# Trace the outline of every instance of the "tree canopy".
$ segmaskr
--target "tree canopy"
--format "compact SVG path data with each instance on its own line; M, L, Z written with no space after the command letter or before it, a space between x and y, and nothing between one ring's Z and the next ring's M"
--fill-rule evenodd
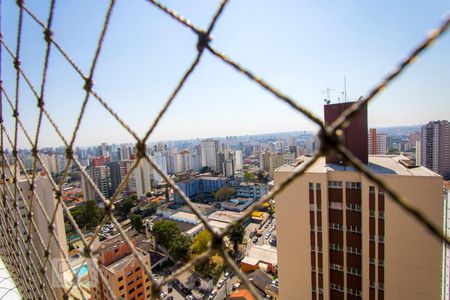
M121 216L126 217L128 216L134 206L135 206L135 202L137 201L137 197L135 197L131 196L123 200L119 203L117 204L117 208L116 210Z
M132 225L133 228L137 231L141 231L143 229L143 225L142 218L140 215L132 215L131 219Z
M250 182L255 180L255 175L254 173L246 172L244 174L244 181Z
M216 201L225 201L231 199L236 194L236 190L234 188L230 187L223 187L216 191L216 192L214 195Z
M77 207L71 210L71 213L80 228L84 228L89 230L96 227L100 224L101 219L103 218L103 214L95 200L88 200L84 204Z
M156 240L156 242L162 245L167 248L169 248L171 243L177 236L181 234L179 229L177 225L174 221L165 220L161 220L155 222L152 228L153 235L155 236Z
M212 238L212 234L207 230L202 230L199 234L195 236L192 242L192 244L190 248L192 253L195 254L201 254L207 251L208 249L208 244L211 240Z
M171 241L169 249L169 253L172 257L174 259L178 261L185 261L188 259L189 255L189 250L191 243L188 237L182 234L178 234L180 235L175 236L173 240Z
M229 236L230 240L233 244L233 249L235 254L237 253L238 247L239 244L242 243L245 233L245 227L241 224L240 224L230 232Z

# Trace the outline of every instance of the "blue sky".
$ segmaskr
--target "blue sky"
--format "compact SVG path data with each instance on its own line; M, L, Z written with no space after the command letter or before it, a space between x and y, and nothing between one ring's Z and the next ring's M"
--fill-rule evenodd
M231 0L214 30L212 45L321 116L324 96L321 91L328 87L334 89L332 96L335 101L343 89L343 79L346 75L348 95L352 99L364 95L422 40L430 29L437 27L450 8L449 1L315 1ZM144 0L118 0L94 77L95 89L124 120L140 135L144 133L196 54L196 36ZM317 129L311 122L206 52L199 65L149 140L160 140ZM450 35L446 34L409 69L369 106L369 126L377 127L420 124L432 119L450 119ZM57 2L53 29L55 38L87 74L92 59L108 1L66 0ZM84 96L83 82L54 47L51 52L46 93L46 106L65 136L69 139ZM127 142L133 140L95 99L91 98L76 141L76 145L90 145L104 142ZM22 66L36 87L40 86L45 46L42 31L29 17L25 15L21 56ZM206 27L218 4L213 0L162 1L201 27ZM2 0L2 32L7 43L15 50L18 11L15 1ZM22 79L20 89L20 115L27 129L34 134L38 112L35 99ZM2 65L2 78L9 94L14 97L15 75L10 58L3 50ZM48 122L44 120L40 146L53 146L61 144ZM27 5L43 20L47 18L48 1L28 1ZM5 122L9 132L13 132L12 111L4 107Z

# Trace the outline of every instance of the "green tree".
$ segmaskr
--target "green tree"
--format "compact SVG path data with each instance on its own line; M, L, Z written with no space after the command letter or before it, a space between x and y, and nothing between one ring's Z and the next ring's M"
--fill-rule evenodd
M96 227L99 225L102 218L102 213L98 206L97 202L94 200L88 200L85 206L84 207L84 211L85 221L86 219L85 225L86 229L91 229Z
M254 173L246 172L244 174L244 181L249 182L250 182L255 180L255 176Z
M208 249L208 245L212 238L212 234L207 230L202 230L199 234L195 236L193 240L190 248L192 253L195 254L201 254L207 251Z
M177 234L172 240L169 247L169 253L171 257L177 261L184 261L188 260L189 256L189 249L191 244L190 239L186 236L182 234Z
M214 195L216 201L225 201L230 199L236 194L236 190L234 188L230 187L223 187L216 191L216 192Z
M275 206L271 203L269 203L268 213L270 216L274 216L273 215L275 212Z
M230 232L229 237L230 240L233 244L233 248L235 256L237 254L238 246L241 242L242 243L245 233L245 227L241 224L240 224Z
M129 197L121 201L117 206L117 210L120 215L124 217L127 217L131 210L135 205L135 201L136 201L133 197Z
M137 231L142 231L143 227L142 217L139 215L132 215L131 220L133 228Z
M164 220L160 220L162 221L156 221L153 226L152 229L153 234L156 238L156 242L162 245L166 248L169 249L172 241L178 236L181 234L179 229L177 225L174 221Z
M154 203L151 203L146 206L145 206L143 210L141 210L140 215L144 218L148 217L156 213L158 205Z
M256 176L258 181L258 182L262 183L266 183L265 184L269 182L269 179L265 172L261 170L259 170Z
M75 220L80 228L92 229L99 225L101 220L103 216L102 212L99 208L95 200L87 200L84 204L74 208L70 211Z

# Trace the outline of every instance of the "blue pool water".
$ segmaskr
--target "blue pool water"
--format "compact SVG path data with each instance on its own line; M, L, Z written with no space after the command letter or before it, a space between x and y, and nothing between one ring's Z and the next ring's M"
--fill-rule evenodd
M75 275L79 270L78 276L79 278L84 276L88 271L88 268L86 264L85 264L80 268L79 268L74 269L74 270Z

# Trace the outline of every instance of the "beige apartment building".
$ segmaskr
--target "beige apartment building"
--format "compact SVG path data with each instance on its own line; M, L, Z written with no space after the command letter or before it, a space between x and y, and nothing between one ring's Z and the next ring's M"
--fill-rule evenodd
M142 265L132 252L128 244L119 237L109 241L103 242L101 246L94 251L94 256L104 277L110 286L115 298L130 300L139 300L150 299L151 292L150 287L151 282ZM91 288L91 300L113 299L100 277L100 275L95 269L92 261L88 261L88 266ZM146 265L150 268L150 255L137 247L136 249L140 257ZM135 241L132 241L135 246Z
M331 154L326 157L322 157L309 168L304 175L298 178L276 197L278 265L280 287L279 291L280 299L286 300L307 299L343 299L347 300L360 299L378 300L389 299L442 299L443 291L442 283L443 244L424 227L396 204L377 186L336 155ZM343 144L374 173L384 180L390 187L405 197L411 205L419 209L437 226L442 227L444 208L442 188L443 184L442 177L426 168L415 165L404 156L368 155L367 138L367 108L362 108L344 131ZM311 158L303 155L295 163L278 168L275 172L275 184L279 184ZM325 124L331 124L351 103L345 103L325 105Z
M377 187L363 176L349 167L337 165L326 165L325 158L321 158L306 174L298 179L276 198L279 277L280 281L280 299L441 299L441 258L442 244L421 225L409 216ZM407 158L400 156L370 156L368 166L398 192L405 196L411 204L420 209L440 227L442 220L442 177L423 167L409 168L401 162ZM310 158L301 157L298 165L279 168L275 174L275 182L279 183Z

